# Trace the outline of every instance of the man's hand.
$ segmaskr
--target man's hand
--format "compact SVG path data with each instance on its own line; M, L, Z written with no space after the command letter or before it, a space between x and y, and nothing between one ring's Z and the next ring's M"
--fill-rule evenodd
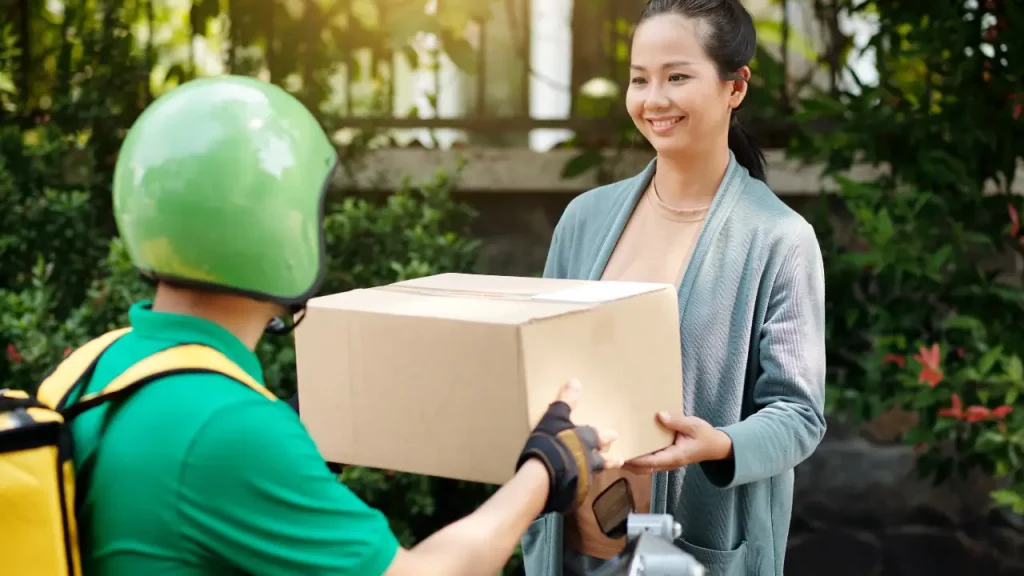
M676 432L675 442L670 446L657 452L625 462L625 468L639 472L650 473L675 470L684 466L705 461L722 460L730 458L732 454L732 441L728 435L712 426L707 422L697 417L675 416L663 412L658 414L658 420L665 427Z
M601 470L620 467L623 462L609 460L603 454L617 437L614 431L600 431L588 426L576 427L569 416L578 403L581 390L580 383L574 380L566 384L530 436L516 466L517 470L530 459L536 459L545 465L550 479L550 487L548 497L543 513L555 512L569 513L575 510L584 500L591 485L594 473Z
M592 428L577 428L570 420L571 411L579 401L580 387L577 382L571 382L562 388L558 396L529 438L516 466L517 474L472 514L446 527L420 543L411 551L400 549L384 576L418 576L426 575L462 576L498 573L514 551L516 544L540 512L570 511L583 500L595 470L622 466L620 462L610 461L599 453L607 449L616 436L610 432L599 432Z

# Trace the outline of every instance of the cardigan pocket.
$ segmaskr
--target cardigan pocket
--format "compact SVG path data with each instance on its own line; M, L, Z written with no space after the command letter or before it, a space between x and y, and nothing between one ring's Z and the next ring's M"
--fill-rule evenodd
M562 529L563 515L555 513L551 513L540 517L533 522L521 539L521 546L523 555L524 569L526 576L562 576Z
M681 538L675 542L681 549L692 556L705 567L707 576L746 576L747 541L743 541L736 549L729 551L722 551L705 548L694 545Z

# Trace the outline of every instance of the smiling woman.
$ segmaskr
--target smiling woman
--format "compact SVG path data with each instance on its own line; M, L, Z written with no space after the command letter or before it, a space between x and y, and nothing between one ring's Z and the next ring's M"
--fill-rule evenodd
M814 450L824 433L824 304L822 259L812 227L766 188L764 156L740 126L735 115L747 94L757 39L752 19L739 0L650 0L638 21L631 47L631 78L626 97L627 112L658 155L640 175L584 193L571 202L557 224L545 268L545 277L671 283L678 287L683 366L684 406L666 406L657 420L677 434L674 444L659 452L627 463L626 468L596 475L592 495L625 477L638 512L671 513L684 529L677 544L700 561L712 576L781 576L792 503L793 468ZM624 548L625 540L606 537L596 520L591 497L571 516L548 515L537 520L523 543L528 576L591 574Z
M631 55L632 74L626 100L627 110L638 128L660 154L683 155L723 150L719 141L724 137L739 162L757 179L765 180L765 163L763 154L754 146L736 118L735 113L745 97L751 72L748 66L756 51L756 36L751 18L738 2L654 0L647 5L633 40ZM692 142L701 142L701 146L692 146Z

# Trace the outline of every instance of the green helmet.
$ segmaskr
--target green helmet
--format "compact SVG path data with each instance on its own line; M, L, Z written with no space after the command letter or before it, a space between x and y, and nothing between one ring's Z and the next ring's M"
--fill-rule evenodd
M113 206L118 229L134 265L149 279L216 291L226 291L297 308L316 293L324 273L323 203L327 185L337 162L337 152L313 115L296 99L279 87L248 77L222 76L190 81L159 98L141 114L126 137L118 157L113 181Z

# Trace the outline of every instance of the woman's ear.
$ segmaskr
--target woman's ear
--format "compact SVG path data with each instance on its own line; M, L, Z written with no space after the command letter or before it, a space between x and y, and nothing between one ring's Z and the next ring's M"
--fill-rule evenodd
M743 66L735 73L729 83L729 104L730 108L735 109L739 108L746 96L751 74L749 66Z

